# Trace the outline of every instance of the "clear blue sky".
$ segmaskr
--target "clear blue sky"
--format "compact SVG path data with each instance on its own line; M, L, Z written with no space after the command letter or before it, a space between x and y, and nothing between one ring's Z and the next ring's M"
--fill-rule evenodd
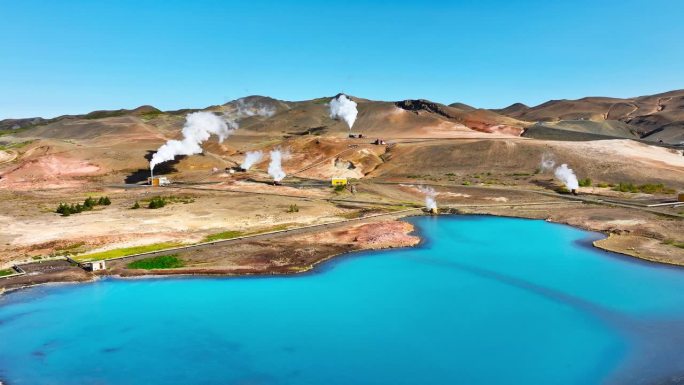
M562 1L538 0L420 1L174 1L116 0L63 1L0 0L0 118L83 113L98 109L132 108L146 103L164 109L208 106L255 93L287 100L301 100L344 92L364 98L387 100L423 98L445 103L459 101L483 108L502 107L518 101L534 105L550 99L571 98L593 95L627 97L684 88L684 0Z

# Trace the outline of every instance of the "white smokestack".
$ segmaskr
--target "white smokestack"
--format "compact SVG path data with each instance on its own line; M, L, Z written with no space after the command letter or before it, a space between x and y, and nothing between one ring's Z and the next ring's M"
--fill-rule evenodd
M556 168L554 173L556 178L564 183L566 187L570 190L577 190L579 186L577 178L572 169L568 168L567 164L563 164Z
M250 151L248 152L247 152L244 160L242 164L241 163L241 168L245 170L249 170L252 166L261 160L263 156L263 152L261 151Z
M270 153L271 160L268 169L268 174L272 177L275 182L280 182L287 175L282 168L282 161L288 154L280 149L273 149Z
M357 108L357 103L350 99L344 94L341 94L337 97L332 99L329 104L330 108L330 117L333 119L340 119L344 120L347 124L350 130L355 122L358 113Z
M231 134L232 134L235 128L230 126L221 118L210 112L195 112L187 115L185 124L182 130L183 138L180 140L170 140L160 147L153 156L150 165L151 171L158 164L167 161L172 160L178 155L190 155L197 154L202 152L201 144L210 138L212 134L218 136L220 143Z
M432 187L428 186L418 186L418 188L424 195L425 193L425 202L426 208L430 211L437 210L437 206L436 197L437 193L436 192Z

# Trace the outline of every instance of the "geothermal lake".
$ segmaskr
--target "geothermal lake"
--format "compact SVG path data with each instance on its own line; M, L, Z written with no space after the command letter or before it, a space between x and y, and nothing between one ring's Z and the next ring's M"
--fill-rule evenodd
M313 273L294 277L153 279L131 280L106 279L93 283L31 288L0 298L0 379L8 384L314 384L665 384L684 379L684 269L653 265L592 249L589 242L600 235L542 221L489 217L455 216L438 218L420 217L411 219L426 241L418 248L354 254L331 261Z

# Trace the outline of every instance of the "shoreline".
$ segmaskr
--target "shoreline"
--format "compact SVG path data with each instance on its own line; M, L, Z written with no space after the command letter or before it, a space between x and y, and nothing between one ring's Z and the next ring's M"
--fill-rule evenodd
M102 273L90 273L89 279L58 279L32 284L20 285L8 288L0 287L0 297L14 292L39 286L86 283L108 278L125 280L134 279L194 278L211 277L240 278L295 277L305 274L319 273L320 267L331 260L352 256L358 253L372 251L378 251L409 247L419 247L425 243L426 239L416 227L411 224L412 229L404 235L418 237L417 242L408 245L373 247L361 247L357 249L345 250L326 255L304 266L298 266L294 269L286 271L273 270L262 272L230 272L219 269L206 269L197 268L195 272L189 271L165 270L151 270L144 274L135 273L128 275L116 273L110 274L106 271ZM636 253L629 253L628 249L613 248L607 247L600 243L614 237L613 233L593 228L587 225L572 224L567 221L558 221L551 218L542 219L520 213L511 213L501 214L481 212L460 212L456 209L438 216L466 216L498 217L533 220L543 220L550 223L563 225L602 235L600 239L589 239L584 246L589 247L633 261L637 261L651 265L680 268L684 267L684 263L677 263L661 260ZM393 220L408 223L405 219L424 216L429 214L406 213L397 215Z
M346 259L364 257L362 253L380 251L388 251L397 247L384 247L376 249L366 249L343 252L325 257L297 272L285 273L261 274L152 274L133 276L103 275L93 275L89 281L79 282L64 281L33 285L26 287L12 289L11 292L19 292L35 286L40 287L45 286L47 291L50 287L64 288L71 285L82 283L89 283L98 281L117 280L163 280L176 278L180 280L194 279L265 278L297 278L301 275L318 274L325 274L328 268L334 268L335 264L342 262ZM624 254L619 254L594 246L592 239L599 237L605 237L605 233L580 229L589 233L581 239L577 239L574 243L581 243L581 247L595 247L603 252L609 253L614 257L620 257ZM401 246L403 247L420 248L430 244L430 237L426 236L422 228L411 223L414 227L408 234L419 238L418 242L410 246ZM497 217L518 219L535 220L539 219L510 216L506 216L483 214L442 214L445 218L458 220L459 217ZM0 295L0 306L7 304L20 303L36 295L43 296L46 292L39 291L7 300L4 304L3 299ZM401 218L402 221L417 219L426 215L406 215ZM558 223L545 220L546 222L578 229L578 227L563 223ZM439 220L438 216L429 216L434 220ZM0 379L0 385L4 380Z

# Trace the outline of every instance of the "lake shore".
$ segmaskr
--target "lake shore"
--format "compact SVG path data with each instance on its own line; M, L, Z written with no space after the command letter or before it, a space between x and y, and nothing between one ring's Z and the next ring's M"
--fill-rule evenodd
M415 235L413 225L403 219L417 214L407 213L396 215L386 220L370 220L366 223L344 225L330 230L312 231L271 240L246 241L211 249L177 253L185 263L183 268L144 270L127 268L128 263L140 258L108 261L107 270L93 273L87 272L64 261L51 261L36 264L39 268L24 275L0 280L0 294L41 284L68 282L85 282L105 276L129 278L139 277L190 276L260 276L301 274L312 270L325 261L352 252L414 246L421 242L419 235ZM669 229L656 221L649 222L630 210L584 205L575 209L547 207L540 208L520 207L493 207L472 209L444 210L463 215L487 215L546 220L600 233L606 237L593 242L593 247L650 262L684 266L684 250L663 242ZM682 223L672 222L675 232ZM601 220L607 216L605 210L610 210L610 220ZM635 230L624 230L631 224ZM622 215L632 219L620 219Z

